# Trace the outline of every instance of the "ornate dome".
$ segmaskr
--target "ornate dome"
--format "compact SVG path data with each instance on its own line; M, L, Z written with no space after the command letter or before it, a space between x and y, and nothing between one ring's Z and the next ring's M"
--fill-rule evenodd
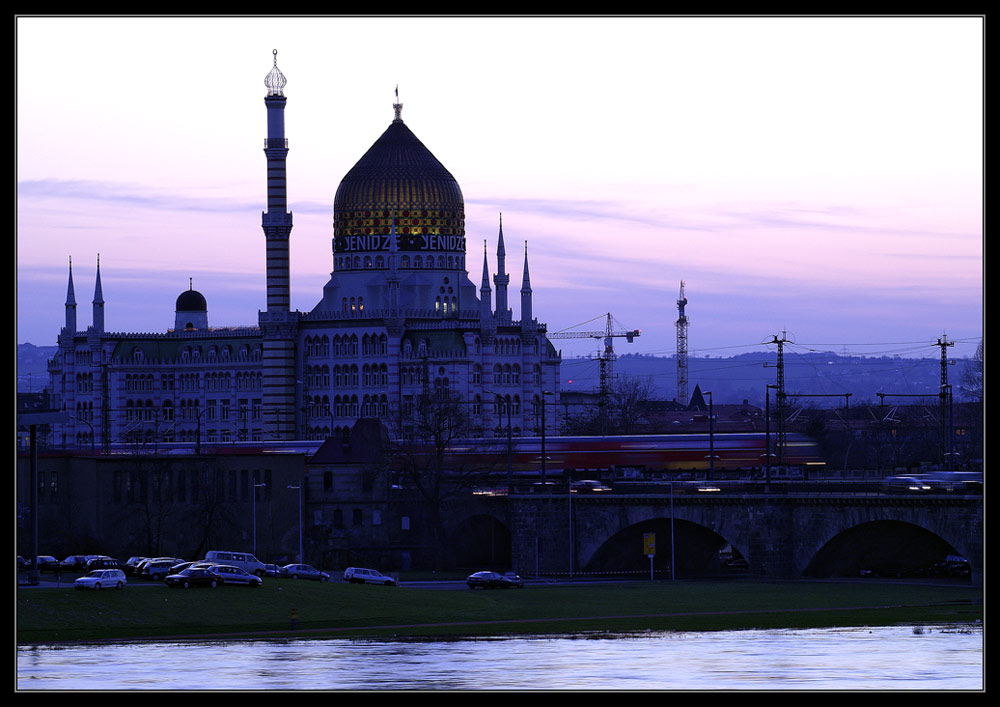
M394 216L399 251L465 252L464 201L458 182L400 119L397 103L397 117L342 180L336 194L334 205L334 253L390 251L389 240Z
M204 296L199 292L192 289L182 292L178 297L176 301L175 312L203 312L207 311L207 302Z

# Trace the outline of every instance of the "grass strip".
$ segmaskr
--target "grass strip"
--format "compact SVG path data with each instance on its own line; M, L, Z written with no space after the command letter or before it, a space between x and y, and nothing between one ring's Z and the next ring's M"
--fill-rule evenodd
M17 642L23 644L133 639L232 636L448 637L583 632L665 630L686 631L967 622L982 621L982 591L979 587L867 583L805 582L637 582L576 586L530 586L523 590L484 591L399 588L270 580L262 588L228 587L183 590L160 587L130 587L123 591L80 592L63 589L19 589L17 599Z

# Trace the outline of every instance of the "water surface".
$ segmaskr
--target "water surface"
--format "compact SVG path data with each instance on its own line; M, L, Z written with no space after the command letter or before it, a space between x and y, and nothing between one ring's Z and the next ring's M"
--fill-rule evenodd
M800 690L983 690L983 633L981 627L957 626L907 627L897 627L701 632L663 632L426 641L360 640L198 641L28 647L18 647L18 690L213 690L220 689L263 690L480 690L484 689L703 690L791 689Z

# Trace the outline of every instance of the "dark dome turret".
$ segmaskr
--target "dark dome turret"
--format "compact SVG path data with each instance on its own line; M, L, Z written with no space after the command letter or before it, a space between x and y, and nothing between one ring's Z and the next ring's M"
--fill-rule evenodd
M190 289L181 293L176 300L175 312L202 312L207 311L207 302L204 296L200 292Z

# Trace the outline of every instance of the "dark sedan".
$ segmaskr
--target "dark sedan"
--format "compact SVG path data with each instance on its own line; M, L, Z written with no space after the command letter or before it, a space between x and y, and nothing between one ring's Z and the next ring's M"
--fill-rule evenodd
M468 576L466 582L470 589L474 589L478 588L489 589L523 588L523 581L516 574L510 573L504 575L496 572L488 571L481 571Z
M214 588L221 583L220 578L213 572L207 569L196 569L188 568L176 574L170 574L163 580L168 587L178 587L185 588L203 586Z
M329 581L330 577L328 573L322 572L309 565L303 564L290 564L279 568L279 576L295 579L306 579L317 580L321 582Z

